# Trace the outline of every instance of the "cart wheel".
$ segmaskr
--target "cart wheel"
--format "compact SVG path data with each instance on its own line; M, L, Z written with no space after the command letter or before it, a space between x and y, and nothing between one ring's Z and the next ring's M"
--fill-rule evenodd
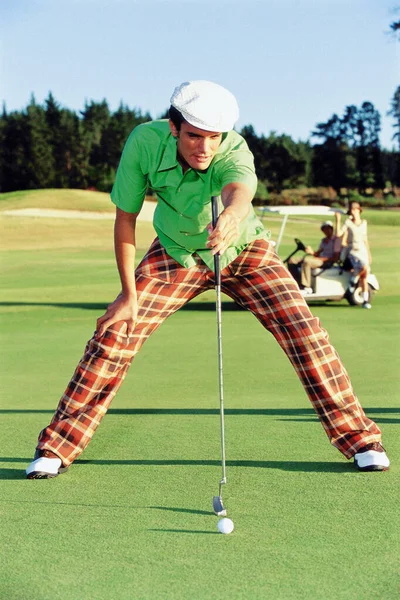
M364 302L363 294L361 286L359 286L353 291L347 290L345 296L346 300L348 301L350 305L357 306L362 306ZM368 284L368 302L371 302L372 296L372 287Z

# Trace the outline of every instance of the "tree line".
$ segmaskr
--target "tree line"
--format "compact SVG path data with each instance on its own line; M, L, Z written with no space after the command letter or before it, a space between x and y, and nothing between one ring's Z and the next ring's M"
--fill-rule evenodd
M0 192L44 188L65 188L94 189L107 192L111 190L123 146L129 134L137 125L152 120L151 115L122 104L112 113L105 99L101 102L89 101L79 113L61 106L50 92L43 105L37 104L33 95L25 110L8 112L4 106L0 119ZM388 113L393 119L396 150L382 149L380 143L381 116L371 102L365 102L360 106L348 105L341 116L334 114L326 122L317 124L311 134L311 142L295 141L288 135L257 135L252 125L247 125L240 131L254 155L259 182L258 199L266 201L270 193L281 193L283 189L304 188L322 186L331 188L340 196L342 190L356 190L361 194L370 194L379 189L384 196L400 185L400 85L395 92Z

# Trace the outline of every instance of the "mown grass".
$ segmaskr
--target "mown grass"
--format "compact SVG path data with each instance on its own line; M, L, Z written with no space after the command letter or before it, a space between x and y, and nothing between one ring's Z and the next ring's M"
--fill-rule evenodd
M194 303L169 319L144 346L90 445L66 475L47 481L26 481L23 473L32 456L38 431L48 422L99 315L119 290L111 239L112 222L24 219L2 216L7 241L1 252L1 310L0 487L1 533L0 596L12 600L206 599L343 600L390 600L397 597L399 549L398 501L400 440L398 435L400 370L398 344L400 286L395 278L400 257L395 228L378 224L371 229L376 267L382 286L371 311L362 311L343 302L313 307L343 359L368 415L379 423L393 465L388 473L359 474L329 443L299 383L282 351L250 314L223 305L223 328L228 482L224 498L236 529L231 536L218 535L210 504L220 477L216 324L212 291L207 302ZM314 222L290 226L282 250L291 248L291 236L319 241ZM144 222L142 250L153 235Z
M54 189L47 189L45 190L27 190L0 194L0 210L4 210L28 208L45 208L93 211L113 211L113 206L110 201L109 194L105 193L82 190Z

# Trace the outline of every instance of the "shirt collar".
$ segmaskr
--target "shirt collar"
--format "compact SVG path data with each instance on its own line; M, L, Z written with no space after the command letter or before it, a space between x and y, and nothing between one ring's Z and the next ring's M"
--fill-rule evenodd
M159 172L168 170L180 166L177 157L177 146L176 139L171 134L168 140L160 163L157 170ZM204 182L207 176L207 172L203 172L192 169Z
M175 167L178 165L177 156L177 148L176 139L170 134L164 151L162 159L159 165L157 170L158 172L170 169Z

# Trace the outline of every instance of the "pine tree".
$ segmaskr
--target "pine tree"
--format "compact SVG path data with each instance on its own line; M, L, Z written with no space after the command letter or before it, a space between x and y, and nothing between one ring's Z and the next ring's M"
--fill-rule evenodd
M29 129L26 115L17 111L14 111L8 114L3 113L2 122L2 138L3 146L1 155L2 161L2 166L1 170L2 174L2 192L14 191L24 189L29 189L31 179L29 169L26 158L28 156L29 134Z
M395 131L391 139L397 141L398 147L400 152L400 86L398 86L395 92L391 101L391 107L387 114L387 115L392 117L394 121L393 127Z
M30 179L28 187L36 189L41 188L55 187L55 164L51 142L51 133L46 118L44 109L36 103L33 95L26 110L27 126L28 131L26 164Z
M347 142L345 129L342 121L335 113L326 123L317 123L316 130L312 133L312 137L322 138L323 142L313 147L312 166L312 181L314 185L323 185L333 187L339 196L342 189L351 185L354 174L348 170L352 163L347 160L349 151Z

